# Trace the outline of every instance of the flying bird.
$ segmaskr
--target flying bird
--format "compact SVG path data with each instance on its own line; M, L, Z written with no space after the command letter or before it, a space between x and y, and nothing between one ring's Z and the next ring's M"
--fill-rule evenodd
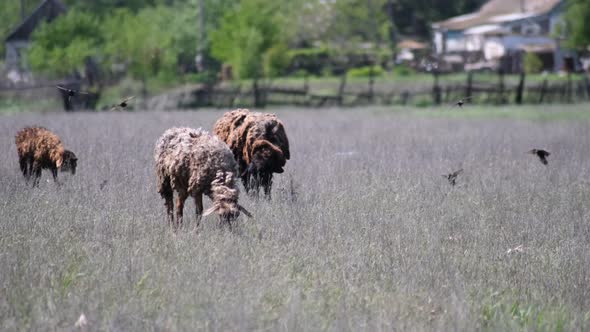
M536 155L545 166L546 164L547 166L548 162L546 158L550 155L550 152L540 149L533 149L528 152L528 153Z
M71 98L75 96L81 94L88 95L91 93L76 90L63 87L59 85L55 85L58 89L66 92L68 97L68 103L72 102L71 101Z
M453 106L457 106L461 108L462 108L466 101L472 98L470 95L469 97L467 97L460 99L456 102L455 102Z
M117 104L113 105L111 111L113 111L119 108L124 109L129 105L129 101L130 101L135 98L135 96L131 96L126 98Z
M100 190L103 190L105 186L106 186L108 181L106 180L104 180L99 186Z
M453 186L456 184L456 180L458 176L463 170L464 169L460 169L452 173L444 175L441 175L446 178L448 178L447 179L452 186Z

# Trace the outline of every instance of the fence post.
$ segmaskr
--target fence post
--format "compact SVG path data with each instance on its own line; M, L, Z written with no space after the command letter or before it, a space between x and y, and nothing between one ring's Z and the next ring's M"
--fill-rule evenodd
M370 104L371 102L372 104L374 97L374 67L372 64L369 69L369 88L367 97Z
M338 91L338 105L341 106L343 105L344 92L346 84L346 70L342 75Z
M408 91L404 91L401 95L402 100L401 101L402 105L407 105L409 98L409 93Z
M433 101L435 105L440 105L441 103L441 89L439 85L439 74L438 70L434 70L433 73L434 78L433 93Z
M466 86L465 95L464 97L471 97L472 91L473 73L474 72L470 71L468 73Z
M547 79L544 79L542 84L540 92L539 103L543 103L547 88L548 84L548 83Z
M570 102L573 102L572 96L573 98L573 90L572 83L571 72L572 71L568 70L567 75L567 102L572 103Z
M586 96L589 100L590 98L590 79L589 79L587 74L584 74L584 81L586 92Z
M262 95L262 92L258 84L258 78L256 77L253 82L253 87L254 107L257 108L262 108L264 107Z
M498 72L498 96L497 103L500 104L504 104L504 92L505 88L504 83L504 73L503 69L500 69Z
M525 79L525 73L523 70L520 74L520 78L519 85L518 85L515 99L515 103L519 105L522 104L523 94Z
M307 94L309 90L309 75L306 73L304 77L304 82L303 89L305 92Z

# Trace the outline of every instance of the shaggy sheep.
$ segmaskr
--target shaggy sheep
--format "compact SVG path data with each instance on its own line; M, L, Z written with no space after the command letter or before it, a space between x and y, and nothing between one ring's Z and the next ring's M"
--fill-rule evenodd
M233 156L227 145L216 137L201 129L183 128L170 128L157 141L154 153L156 168L158 191L164 200L170 225L174 222L173 211L173 191L178 193L176 208L176 227L182 223L184 203L189 196L193 197L195 201L198 228L201 215L205 216L214 212L218 214L220 223L227 222L231 228L231 222L239 216L240 211L251 217L250 213L238 204L239 191L235 184L234 176L237 166ZM202 194L209 196L213 202L212 207L203 213Z
M15 139L19 160L20 168L27 182L34 175L33 186L37 186L41 175L42 169L50 169L52 173L54 181L58 183L57 179L58 171L69 171L73 174L75 174L77 163L77 157L73 152L64 149L63 145L59 137L45 128L41 127L26 127L18 132Z
M228 144L238 162L240 175L247 192L253 190L257 196L260 186L263 187L266 197L270 199L273 173L283 173L283 168L290 156L288 139L283 124L274 114L251 112L246 109L239 109L225 113L214 125L214 133Z

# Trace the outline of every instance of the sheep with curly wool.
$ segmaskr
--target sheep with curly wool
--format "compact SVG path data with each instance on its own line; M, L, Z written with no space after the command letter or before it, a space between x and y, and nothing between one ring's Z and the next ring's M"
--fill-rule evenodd
M77 164L77 157L73 152L65 149L59 137L55 134L43 127L26 127L19 131L15 138L15 142L19 159L19 163L21 171L27 182L28 182L33 175L33 186L38 186L42 171L42 169L50 169L52 173L54 181L58 184L58 171L69 171L75 175Z
M244 109L239 109L225 113L215 124L214 133L228 144L237 161L241 178L247 192L251 190L257 195L261 186L264 190L266 197L270 199L271 193L273 173L283 173L286 162L290 157L289 144L283 123L278 118L275 114L254 112Z
M169 223L174 223L173 208L174 190L178 195L176 205L176 227L182 223L184 203L189 196L193 197L196 206L197 228L200 222L200 218L214 212L219 216L220 223L227 222L231 228L231 222L237 218L242 211L251 218L250 213L238 203L239 191L235 183L235 177L237 165L232 153L226 144L218 138L201 129L179 128L174 127L165 131L156 143L154 155L156 163L156 170L158 191L164 200ZM213 202L212 207L203 213L202 194L208 195Z

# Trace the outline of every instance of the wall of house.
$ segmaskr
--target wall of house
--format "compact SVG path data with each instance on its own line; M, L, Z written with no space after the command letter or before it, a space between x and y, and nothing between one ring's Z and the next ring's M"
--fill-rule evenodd
M24 60L24 54L26 50L29 46L29 41L11 41L6 43L5 47L6 51L5 58L5 63L8 69L26 69L26 64Z

